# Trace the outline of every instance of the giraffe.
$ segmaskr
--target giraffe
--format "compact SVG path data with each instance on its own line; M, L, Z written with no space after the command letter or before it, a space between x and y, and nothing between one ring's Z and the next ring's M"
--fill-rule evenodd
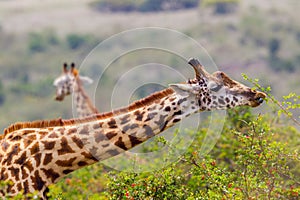
M65 96L70 94L73 93L73 102L74 102L78 117L80 118L95 114L99 113L98 112L97 108L92 104L92 102L84 90L83 85L84 84L90 84L94 81L88 77L79 75L78 70L75 69L75 64L71 62L71 68L69 71L67 68L67 63L64 63L63 67L63 71L62 75L55 79L53 84L56 88L56 98L54 98L58 101L63 101Z
M194 113L219 109L227 109L243 105L256 107L263 103L263 99L267 96L264 93L254 90L228 77L224 72L218 71L212 74L207 72L197 59L190 59L188 63L193 67L196 75L194 79L188 80L184 83L171 84L166 89L156 92L125 107L112 111L82 118L65 120L59 119L29 122L20 122L12 125L5 129L0 141L0 180L10 181L12 184L1 190L0 195L14 196L19 192L29 193L37 191L41 199L47 199L48 186L56 182L73 171L117 155L138 145L177 123L182 119Z

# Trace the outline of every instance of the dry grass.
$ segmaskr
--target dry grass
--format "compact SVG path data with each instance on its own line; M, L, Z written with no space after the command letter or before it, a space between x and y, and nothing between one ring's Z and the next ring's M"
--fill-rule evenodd
M200 22L206 23L205 20L209 20L209 22L226 20L227 17L213 18L209 15L207 19L202 11L198 12L196 9L174 12L152 13L101 13L93 10L87 5L94 0L74 0L70 1L50 0L27 0L25 1L13 0L7 1L0 1L0 23L3 30L8 32L15 33L24 34L29 32L38 31L49 27L61 34L72 33L76 32L81 33L91 33L98 34L108 33L146 26L156 26L170 28L178 30L183 30ZM296 12L299 7L298 1L292 0L283 1L281 0L267 0L263 1L257 0L242 0L240 4L239 12L243 13L253 7L257 7L266 12L272 10L275 12L287 13L297 19L299 19L299 12Z
M24 34L31 32L39 31L46 28L53 28L58 34L77 33L92 33L96 35L110 34L113 32L118 32L129 29L150 26L157 26L181 30L193 24L198 23L197 10L193 10L164 13L151 13L147 14L139 13L101 13L93 10L87 5L91 0L78 1L61 1L57 0L53 1L49 0L43 1L30 0L22 3L17 0L10 1L0 1L0 17L3 30L12 33Z

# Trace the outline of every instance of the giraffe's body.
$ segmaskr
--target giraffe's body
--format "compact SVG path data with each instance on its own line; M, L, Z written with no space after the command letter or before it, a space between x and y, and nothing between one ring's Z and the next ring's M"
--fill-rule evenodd
M0 143L0 163L1 167L0 176L0 180L11 180L14 184L6 190L1 192L14 195L23 189L26 193L38 190L41 197L46 198L45 194L49 185L56 182L67 174L77 169L114 156L135 146L160 133L191 114L205 110L220 109L230 108L241 105L248 105L254 107L260 105L266 94L255 91L230 79L222 72L215 73L214 75L205 74L203 67L198 64L194 59L189 62L194 68L196 72L196 78L185 83L181 84L174 84L162 91L155 93L124 108L110 112L96 115L81 119L41 121L37 122L16 124L6 129L5 133ZM217 94L221 90L225 90L225 93ZM219 83L222 78L223 84Z
M73 62L71 65L71 70L67 70L67 65L65 62L63 69L63 74L57 78L56 78L54 82L54 86L56 87L56 100L60 101L64 100L65 95L73 94L73 100L77 115L80 118L92 115L98 113L98 111L84 90L83 85L84 83L88 84L92 83L92 80L88 77L80 76L78 72L79 71L75 69L75 65Z

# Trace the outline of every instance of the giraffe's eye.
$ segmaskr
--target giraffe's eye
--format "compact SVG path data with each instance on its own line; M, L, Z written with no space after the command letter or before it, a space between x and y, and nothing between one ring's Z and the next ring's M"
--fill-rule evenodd
M209 89L214 92L218 92L222 87L223 86L216 83L212 83L210 84L209 85Z

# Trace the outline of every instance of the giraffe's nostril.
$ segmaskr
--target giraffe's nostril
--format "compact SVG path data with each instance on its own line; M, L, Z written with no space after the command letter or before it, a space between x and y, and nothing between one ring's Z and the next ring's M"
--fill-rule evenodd
M261 104L262 102L263 104L264 99L260 97L259 97L255 99L257 103Z

